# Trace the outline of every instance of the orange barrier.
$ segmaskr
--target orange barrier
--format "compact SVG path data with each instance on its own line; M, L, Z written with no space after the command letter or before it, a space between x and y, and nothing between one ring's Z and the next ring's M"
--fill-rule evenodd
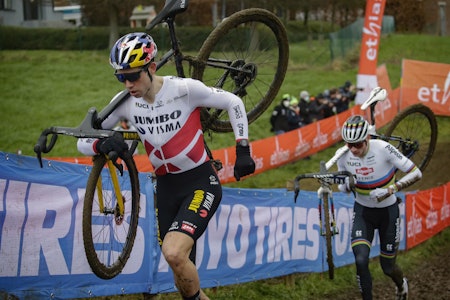
M368 111L361 111L359 104L350 109L339 114L292 131L279 135L251 142L252 155L256 164L256 168L255 175L304 158L321 151L341 141L341 126L348 117L354 114L362 114L369 118ZM382 65L377 70L378 81L385 86L388 92L388 98L383 102L377 105L375 114L377 127L383 126L393 119L398 111L398 93L391 90L386 67ZM230 147L216 150L212 150L213 157L220 160L223 164L223 169L219 171L219 177L222 183L227 183L235 181L233 173L235 158L235 149L234 145ZM139 172L154 172L146 154L134 155ZM87 164L91 164L91 157L56 157L51 159L75 163Z
M342 123L351 115L356 114L361 114L368 117L368 111L361 111L359 104L350 109L339 114L290 132L251 142L252 155L256 164L256 169L255 174L259 174L266 171L301 159L323 150L341 141L341 137L340 132ZM408 103L404 99L406 95L402 84L402 90L398 89L392 90L388 74L385 65L381 65L377 70L377 79L381 86L387 90L388 94L387 99L376 106L375 114L377 129L389 123L396 116L400 109L400 95L403 104ZM214 158L221 160L224 167L219 173L219 177L222 183L228 183L234 181L233 171L235 159L235 145L227 148L212 151ZM153 168L145 154L134 156L139 172L153 172ZM91 164L91 159L88 157L57 157L52 159L75 163ZM442 111L442 104L437 104L433 106L429 105L433 110ZM450 79L447 79L447 85L446 89L450 89ZM412 102L408 105L417 103L417 97ZM405 77L408 84L409 81L409 77ZM419 87L415 87L416 91L421 89ZM407 84L406 90L411 89ZM448 107L446 112L450 113ZM413 97L408 97L408 99L413 99Z
M438 233L450 225L450 205L449 201L450 185L450 181L449 183L427 190L411 194L406 194L406 238L406 248L409 249L425 241Z
M341 140L340 128L342 123L355 111L359 111L359 106L337 115L286 133L251 142L252 157L254 158L256 165L255 175L298 160L323 150L333 145L337 142ZM234 181L233 172L235 157L235 146L213 151L214 157L221 160L224 166L223 170L219 171L219 177L223 183Z
M400 108L403 108L419 102L424 104L431 108L436 115L450 116L450 64L446 64L420 61L410 60L403 59L402 64L401 102Z
M340 114L283 134L251 142L252 157L254 158L256 165L255 175L266 171L298 160L323 150L333 145L341 140L340 128L343 122L351 115L356 113L361 114L360 106L356 106ZM212 150L213 157L220 160L223 164L223 169L219 171L219 177L222 183L226 183L234 181L235 145L230 147L216 150ZM146 154L134 155L134 157L137 167L140 172L154 172ZM74 163L87 164L92 164L90 157L55 157L50 159Z

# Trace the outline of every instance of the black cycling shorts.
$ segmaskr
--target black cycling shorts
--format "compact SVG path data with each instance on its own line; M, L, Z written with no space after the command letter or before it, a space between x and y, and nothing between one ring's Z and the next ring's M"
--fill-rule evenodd
M156 201L157 214L159 230L159 240L160 244L168 231L176 231L184 233L192 237L195 241L203 234L211 218L219 206L222 196L222 188L217 174L213 168L210 161L209 161L191 170L178 174L168 174L161 176L157 176Z
M373 208L365 207L356 202L354 203L354 212L351 238L353 247L360 244L366 244L370 249L374 236L375 229L378 229L378 233L380 238L380 246L381 256L386 257L394 257L397 251L400 240L400 220L398 203L397 202L390 206L382 208Z

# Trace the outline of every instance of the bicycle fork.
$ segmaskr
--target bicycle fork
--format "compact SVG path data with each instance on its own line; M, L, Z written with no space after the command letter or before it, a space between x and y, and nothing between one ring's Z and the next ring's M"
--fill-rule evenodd
M116 205L114 209L109 209L105 207L103 193L102 181L102 177L100 175L97 182L97 192L99 207L99 211L105 214L114 214L116 226L122 224L124 216L124 203L125 201L122 195L115 167L112 161L108 159L107 161L109 173L110 173L111 179L113 186L114 193L116 197Z
M336 223L335 218L334 203L332 195L331 197L328 197L329 204L330 208L328 212L326 212L322 210L323 204L323 198L319 197L319 202L318 207L319 213L320 233L322 236L326 236L326 231L324 225L323 213L328 213L329 215L330 224L326 225L330 227L330 231L332 235L340 234Z

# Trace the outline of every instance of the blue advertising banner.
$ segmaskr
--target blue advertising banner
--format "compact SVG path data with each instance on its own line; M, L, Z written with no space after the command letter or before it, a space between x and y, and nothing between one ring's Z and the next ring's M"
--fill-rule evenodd
M130 258L122 273L110 280L104 280L95 276L90 269L84 251L81 226L82 210L86 181L92 167L88 166L45 160L42 170L35 158L0 152L0 292L12 294L20 298L49 299L66 299L125 294L146 293L156 294L175 291L172 274L159 249L156 234L156 221L153 203L153 186L150 173L139 173L141 195L140 212L137 236ZM282 189L238 189L225 187L222 203L203 236L197 242L197 261L202 287L213 287L247 282L300 272L327 272L325 241L320 232L317 193L302 190L296 204L292 193ZM333 237L333 248L334 262L337 267L353 263L353 256L350 245L350 236L353 200L351 195L334 193L333 197L339 234ZM379 241L375 239L371 255L379 256ZM401 248L405 248L405 231L402 225ZM404 205L401 211L404 225Z
M32 157L18 156L6 153L0 153L0 190L2 197L0 203L0 290L13 294L21 298L29 297L38 298L77 298L116 294L150 292L157 246L154 228L155 224L153 205L148 207L147 203L153 203L153 188L147 174L140 174L141 191L141 207L136 242L128 262L121 275L111 280L102 280L93 274L87 262L82 239L82 207L86 183L91 167L44 160L44 168L40 168L36 159Z

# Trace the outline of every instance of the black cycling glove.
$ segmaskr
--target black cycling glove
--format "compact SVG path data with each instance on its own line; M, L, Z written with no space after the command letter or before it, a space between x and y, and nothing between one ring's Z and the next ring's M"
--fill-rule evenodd
M128 151L128 146L121 135L113 135L115 136L100 139L96 142L95 147L96 152L98 153L105 154L109 155L112 151L113 152L117 153L121 157L124 152Z
M241 177L254 173L255 169L255 163L253 159L250 154L250 148L247 140L242 140L236 144L236 160L234 168L234 176L238 182Z

